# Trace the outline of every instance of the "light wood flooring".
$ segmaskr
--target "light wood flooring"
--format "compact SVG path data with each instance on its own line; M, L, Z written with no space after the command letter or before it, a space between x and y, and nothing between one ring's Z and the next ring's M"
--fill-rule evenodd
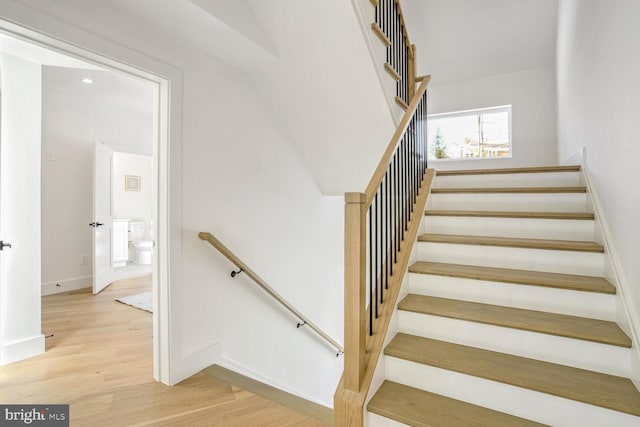
M46 340L47 352L23 361L0 367L0 403L70 403L71 426L297 426L321 427L328 424L303 412L257 395L247 390L246 383L239 387L228 382L232 375L223 379L212 370L205 370L171 388L152 380L152 314L115 301L119 297L145 292L151 289L150 277L118 281L94 297L89 289L42 297L42 322L44 335L55 334Z

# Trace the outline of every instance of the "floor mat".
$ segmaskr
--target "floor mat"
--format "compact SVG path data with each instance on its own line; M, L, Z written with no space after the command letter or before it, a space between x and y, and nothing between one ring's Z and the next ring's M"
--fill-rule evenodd
M138 294L126 297L115 299L118 301L131 306L150 312L153 312L153 299L152 292L147 292Z

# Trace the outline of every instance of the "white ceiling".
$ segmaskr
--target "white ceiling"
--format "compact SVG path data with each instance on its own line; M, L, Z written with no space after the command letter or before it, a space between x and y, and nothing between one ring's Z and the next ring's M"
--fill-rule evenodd
M6 54L21 58L28 61L44 65L48 65L74 68L95 70L100 68L92 64L78 60L69 56L63 55L52 50L43 48L34 44L20 40L14 37L0 33L0 52Z
M418 74L432 74L432 84L441 84L548 66L555 63L558 0L401 0L411 41L417 48Z
M373 93L369 88L378 86L350 0L50 0L80 13L97 22L104 20L118 23L118 30L135 37L155 34L151 45L168 44L191 56L213 56L246 72L246 76L272 110L325 192L340 191L347 175L358 176L361 172L349 172L348 160L362 152L375 153L378 139L385 139L391 122L386 108L377 108L384 103L381 93ZM418 73L433 75L432 84L441 84L552 65L555 61L555 50L558 0L401 0L412 41L418 47ZM103 91L106 100L139 109L131 96L136 91L123 85L124 93L115 87ZM367 151L353 142L364 140L357 130L367 128L375 134L366 137ZM331 162L338 174L321 165ZM359 105L359 114L353 115L353 105ZM352 148L354 153L345 153L346 147ZM335 159L346 159L343 166ZM370 159L364 159L363 164L375 162Z
M26 42L5 34L0 33L0 52L54 69L56 73L48 73L46 81L52 91L58 91L65 94L69 99L90 97L96 99L106 109L115 109L128 112L144 119L140 121L140 126L147 126L153 111L153 83L120 73L109 71L90 63ZM152 145L150 139L140 139L124 141L112 140L109 145L117 151L148 155L152 154ZM130 129L131 134L144 134L140 129ZM85 77L91 78L93 83L89 85L82 82ZM98 129L94 139L101 140ZM93 139L87 140L87 144L93 144Z
M62 0L48 0L73 9L84 15L98 20L119 17L125 32L137 33L138 27L145 27L145 31L152 28L159 38L153 42L167 41L183 48L187 46L195 49L199 53L215 57L244 71L249 71L254 65L276 60L277 53L267 34L263 29L258 18L254 13L250 0Z

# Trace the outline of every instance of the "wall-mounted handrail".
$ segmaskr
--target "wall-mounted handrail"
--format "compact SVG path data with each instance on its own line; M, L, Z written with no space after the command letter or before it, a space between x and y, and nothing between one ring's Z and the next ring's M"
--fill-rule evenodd
M208 242L237 267L241 270L239 272L233 271L232 278L241 272L245 274L266 292L295 316L299 319L298 328L304 325L309 327L331 345L337 349L337 357L344 353L344 348L294 307L289 303L261 278L238 257L209 232L199 232L199 238Z

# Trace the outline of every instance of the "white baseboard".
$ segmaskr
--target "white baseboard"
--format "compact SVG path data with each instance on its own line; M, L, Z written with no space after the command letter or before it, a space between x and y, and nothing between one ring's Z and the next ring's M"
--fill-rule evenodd
M3 345L0 349L0 366L19 361L45 352L45 339L44 335L38 335L33 337Z
M217 364L225 368L262 383L299 397L306 400L320 405L326 407L333 408L333 402L330 404L319 400L313 397L292 389L269 378L263 376L244 366L230 360L222 356L220 360Z
M586 163L586 147L583 147L581 153L584 160L582 164L583 175L588 191L596 218L601 231L600 237L607 256L606 260L605 277L615 285L617 289L617 294L620 304L618 304L618 322L622 329L629 335L634 344L632 348L631 379L639 391L640 389L640 316L634 305L630 300L630 285L626 280L620 269L619 260L615 247L611 243L611 232L604 214L605 210L600 202L597 192L591 182L589 169Z
M188 355L182 358L180 366L176 366L175 363L172 363L171 370L171 380L170 385L174 385L194 375L204 369L215 364L220 364L221 357L221 340L206 347Z
M89 287L92 287L92 276L87 276L83 277L76 278L50 282L42 284L41 296L49 295L81 289Z

